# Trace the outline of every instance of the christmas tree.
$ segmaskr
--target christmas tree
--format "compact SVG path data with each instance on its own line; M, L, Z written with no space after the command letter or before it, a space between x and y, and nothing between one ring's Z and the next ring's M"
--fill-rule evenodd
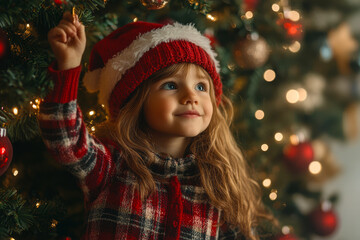
M352 15L357 9L348 2L328 0L280 0L276 1L246 0L225 0L217 1L195 0L133 0L129 1L71 0L36 0L30 1L0 0L0 213L0 239L79 239L84 226L83 196L74 178L56 164L47 152L41 140L36 116L40 101L52 89L52 83L47 74L47 68L54 59L47 41L47 32L58 23L64 11L75 12L86 27L87 49L83 58L83 69L86 69L91 47L99 40L120 26L133 21L168 22L192 23L209 38L221 64L221 75L225 92L232 100L236 109L235 121L232 128L247 159L254 169L254 176L262 187L264 204L279 221L279 227L264 226L266 233L264 239L310 239L314 236L331 236L337 228L336 202L339 196L335 193L326 199L322 194L322 184L338 173L338 166L324 138L330 137L345 141L357 135L350 122L354 120L353 106L360 96L357 75L359 68L356 34ZM97 103L96 95L87 93L81 86L79 92L79 104L84 112L86 124L91 132L96 132L96 126L107 118L103 107Z

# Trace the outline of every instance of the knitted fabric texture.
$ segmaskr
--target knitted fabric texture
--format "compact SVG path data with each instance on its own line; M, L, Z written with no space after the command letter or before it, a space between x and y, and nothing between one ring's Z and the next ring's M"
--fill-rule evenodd
M94 92L99 91L99 103L104 104L111 118L116 118L119 111L133 91L145 80L158 71L171 65L178 63L191 63L199 65L206 70L212 79L214 84L215 95L218 103L220 102L222 91L222 85L219 74L219 64L216 59L216 54L211 48L209 39L204 36L191 25L184 25L177 23L170 25L142 22L134 22L126 25L116 30L95 45L90 56L89 71L85 74L83 82L89 92Z

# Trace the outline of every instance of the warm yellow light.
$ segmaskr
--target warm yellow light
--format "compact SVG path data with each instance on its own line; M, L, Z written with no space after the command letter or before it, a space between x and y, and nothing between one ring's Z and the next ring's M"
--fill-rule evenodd
M136 16L134 19L133 17L133 22L137 22L138 20L138 18Z
M299 51L300 51L301 47L301 43L299 41L295 41L288 47L290 48L288 48L291 52L296 53Z
M19 173L19 171L15 168L12 169L13 176L15 176L16 177Z
M95 113L96 112L92 110L90 111L89 112L89 116L93 116Z
M206 16L209 20L214 21L218 20L215 18L217 17L212 16L211 14L207 14Z
M293 11L289 11L287 17L291 20L295 22L296 22L300 20L300 13L298 11L292 10Z
M258 109L255 113L255 118L259 120L262 120L263 119L265 115L264 111L259 109L259 111Z
M300 140L299 141L299 137L296 135L294 134L290 136L290 141L292 145L298 145Z
M14 240L16 239L11 237L9 240Z
M59 221L53 220L52 219L51 227L54 228L57 226L58 222Z
M286 235L290 233L290 227L286 226L283 226L282 228L282 232L285 236Z
M26 28L29 28L30 26L30 24L26 24Z
M274 12L278 12L280 10L280 6L278 4L274 3L273 5L272 3L272 9Z
M270 82L271 82L276 78L276 74L274 70L270 69L269 69L265 71L263 76L265 81Z
M39 208L40 206L40 202L37 202L36 204L36 208Z
M312 161L309 166L309 169L310 173L315 175L320 173L322 169L322 166L320 162L318 161Z
M269 188L271 184L271 180L269 178L265 178L267 179L264 179L262 183L264 187L268 188L268 186Z
M298 91L294 89L290 89L286 94L286 99L288 102L293 104L299 101L299 95Z
M15 116L16 115L18 114L18 108L14 107L12 110Z
M266 144L262 144L261 146L261 150L265 152L269 149L269 146Z
M35 103L38 104L40 104L40 99L35 99Z
M38 107L36 104L32 104L32 108L35 109L39 108Z
M275 190L276 191L272 191L269 195L270 200L274 201L275 200L277 199L277 191Z
M245 14L245 18L248 19L252 19L253 17L254 16L252 11L247 11Z
M283 134L279 132L277 132L276 134L275 132L274 139L279 142L283 140Z
M92 133L93 131L94 133L96 129L93 125L91 128Z
M301 88L297 89L297 90L299 94L299 101L301 102L306 100L307 96L307 92L304 88Z

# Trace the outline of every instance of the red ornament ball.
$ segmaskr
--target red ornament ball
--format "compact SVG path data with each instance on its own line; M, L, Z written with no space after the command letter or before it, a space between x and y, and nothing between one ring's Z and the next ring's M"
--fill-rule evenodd
M301 23L292 21L293 20L286 19L282 19L278 21L278 24L282 26L285 30L287 34L288 37L295 40L299 40L303 38L303 27Z
M332 209L328 210L324 210L320 207L312 211L309 215L309 226L312 232L320 236L329 236L334 233L338 225L338 218L336 214Z
M168 0L141 0L142 5L146 7L147 9L152 10L158 10L164 8L168 2Z
M259 2L259 0L244 0L245 7L245 11L254 11L256 8Z
M9 40L6 33L2 30L0 28L0 60L5 58L8 55L10 48Z
M314 153L312 145L308 142L304 142L296 145L288 145L284 150L284 162L286 166L287 166L289 170L295 173L303 173L307 171L310 164L313 161L314 157Z
M285 234L287 235L280 235L275 237L274 240L298 240L294 235L290 234Z
M9 166L12 160L13 154L13 150L12 145L8 137L5 136L5 129L1 128L0 129L0 176L5 173Z

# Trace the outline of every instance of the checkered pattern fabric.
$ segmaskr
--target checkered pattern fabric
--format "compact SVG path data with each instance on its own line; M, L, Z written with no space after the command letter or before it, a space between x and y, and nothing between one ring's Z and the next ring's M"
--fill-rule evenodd
M135 187L136 181L135 175L126 167L116 146L110 142L101 141L89 134L83 120L81 111L76 103L78 81L81 69L80 67L64 71L56 71L50 66L49 71L55 81L55 88L45 99L41 104L38 118L44 142L56 160L68 169L78 178L85 196L87 213L87 228L83 239L135 239L242 239L238 231L232 230L224 225L219 227L221 211L212 205L200 183L199 174L195 156L191 154L183 158L177 159L157 155L156 160L149 168L153 174L155 179L166 179L164 180L156 180L156 191L145 200L141 202L139 194Z

